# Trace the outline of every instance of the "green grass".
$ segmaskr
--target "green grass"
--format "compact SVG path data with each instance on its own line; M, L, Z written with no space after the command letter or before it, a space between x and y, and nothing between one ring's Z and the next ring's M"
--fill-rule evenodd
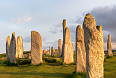
M0 54L0 58L5 57L6 57L6 53L2 54Z
M24 54L30 53L30 51L23 51L23 55Z
M106 60L104 64L104 77L107 78L116 78L116 56L112 57L114 58L106 58Z
M74 64L66 65L61 65L62 60L60 59L56 61L56 59L52 57L50 57L48 56L50 55L46 56L50 58L46 58L42 60L44 60L44 63L40 63L42 64L36 66L29 64L25 63L29 60L25 59L18 59L19 62L22 61L23 61L23 64L20 65L20 63L19 66L7 66L6 62L7 64L7 61L5 60L0 60L0 78L85 78L86 74L87 73L74 73L75 71L75 66ZM105 59L104 66L104 78L116 78L116 74L115 76L116 70L116 56L114 56L110 58L106 57ZM48 59L52 60L50 61L52 62L48 62ZM24 64L26 65L23 65Z

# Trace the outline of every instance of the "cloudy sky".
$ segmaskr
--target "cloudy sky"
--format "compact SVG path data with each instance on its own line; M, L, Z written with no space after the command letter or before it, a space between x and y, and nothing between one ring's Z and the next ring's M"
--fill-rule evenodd
M106 45L107 39L108 34L111 34L112 41L112 45L113 49L116 49L116 32L115 34L116 26L116 0L0 0L0 53L5 53L6 51L6 40L7 36L11 36L14 31L16 36L16 37L20 35L23 39L23 42L24 50L30 50L31 45L30 41L31 41L30 35L31 37L31 31L34 30L40 33L42 37L42 46L43 50L49 48L49 46L53 47L57 49L58 39L62 39L62 29L63 31L62 23L63 19L66 19L67 23L67 27L69 27L72 42L75 44L75 33L77 25L82 25L83 23L84 17L87 13L91 13L94 17L96 21L96 24L99 25L103 26L104 44L104 49L108 48L107 47Z

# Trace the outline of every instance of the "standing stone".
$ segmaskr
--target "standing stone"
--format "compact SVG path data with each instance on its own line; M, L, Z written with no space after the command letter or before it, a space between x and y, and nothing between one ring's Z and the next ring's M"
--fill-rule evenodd
M42 40L41 36L38 32L34 31L31 31L31 64L36 65L37 65L41 63L42 63Z
M51 47L49 47L49 55L51 55Z
M54 56L54 49L55 48L51 47L51 56Z
M83 25L84 31L84 39L86 51L86 55L87 71L87 78L103 78L104 76L104 70L103 66L104 60L104 54L103 41L102 26L100 26L96 28L96 24L95 20L91 14L86 14L85 18L84 19Z
M59 39L58 42L58 57L61 57L62 53L62 48L61 39Z
M16 47L17 45L16 50L17 48L16 54L16 58L22 58L23 56L23 45L22 38L23 37L19 36L17 38L17 43Z
M108 37L107 46L108 56L110 56L108 57L113 56L112 49L111 39L111 35L109 33Z
M85 72L86 70L86 54L85 49L84 36L84 32L82 28L81 30L81 25L78 25L76 31L76 73L79 72Z
M15 31L14 33L13 31L11 40L10 45L10 62L12 63L16 63L16 44Z
M6 48L6 55L7 61L10 61L10 36L7 37Z
M63 22L63 38L62 51L62 55L65 55L63 54L64 52L64 46L65 34L66 23L66 19L64 19Z
M74 63L73 56L73 46L71 40L69 28L67 27L65 30L65 34L64 47L63 59L63 63L68 64L72 63L73 61Z

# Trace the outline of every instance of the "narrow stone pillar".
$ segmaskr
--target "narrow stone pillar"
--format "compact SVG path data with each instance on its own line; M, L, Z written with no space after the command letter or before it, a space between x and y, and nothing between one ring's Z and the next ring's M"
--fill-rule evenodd
M54 49L55 48L51 47L51 56L54 56Z
M13 31L11 40L10 45L10 62L12 63L16 63L16 44L15 31L14 33Z
M95 20L91 14L86 14L85 18L84 19L83 25L84 31L84 39L86 51L86 55L87 71L87 78L104 78L104 70L103 66L104 60L104 55L103 40L103 35L101 29L103 27L96 28L96 24Z
M23 56L23 46L22 37L20 36L18 36L17 39L16 52L16 58L22 58Z
M51 55L51 47L49 45L49 55Z
M31 64L36 65L37 65L41 63L42 63L42 40L41 36L38 32L34 31L31 31Z
M6 46L6 55L7 61L10 61L10 36L7 37Z
M67 27L65 30L65 34L64 47L63 59L63 63L69 64L73 62L74 62L73 55L73 46L71 40L69 28Z
M108 37L107 46L108 56L110 56L108 57L113 56L112 49L111 39L111 35L109 33Z
M65 34L66 23L66 19L64 19L63 22L63 38L62 51L62 56L64 52L64 46Z
M84 36L84 32L82 28L81 30L81 25L78 25L76 29L76 46L75 44L76 48L76 73L81 72L85 72L86 70L86 54L85 49Z
M58 57L61 57L62 53L62 48L61 39L59 39L58 42Z

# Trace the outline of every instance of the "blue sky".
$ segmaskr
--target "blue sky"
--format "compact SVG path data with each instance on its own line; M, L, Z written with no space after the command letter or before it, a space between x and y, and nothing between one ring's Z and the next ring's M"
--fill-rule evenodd
M20 35L23 39L24 50L30 50L31 45L30 40L31 31L34 30L40 33L42 37L42 45L43 50L49 48L49 46L56 48L57 48L58 40L63 38L62 35L62 23L63 19L66 19L67 23L67 27L69 27L72 42L75 44L75 33L77 25L82 25L85 14L90 13L94 16L97 25L101 25L103 26L104 42L104 49L106 49L107 35L110 34L111 34L112 39L112 43L113 49L116 49L116 45L115 41L116 41L115 33L116 25L115 27L116 13L116 0L0 0L0 53L5 53L6 51L6 40L7 36L11 36L13 31L14 33L15 31L16 37Z

